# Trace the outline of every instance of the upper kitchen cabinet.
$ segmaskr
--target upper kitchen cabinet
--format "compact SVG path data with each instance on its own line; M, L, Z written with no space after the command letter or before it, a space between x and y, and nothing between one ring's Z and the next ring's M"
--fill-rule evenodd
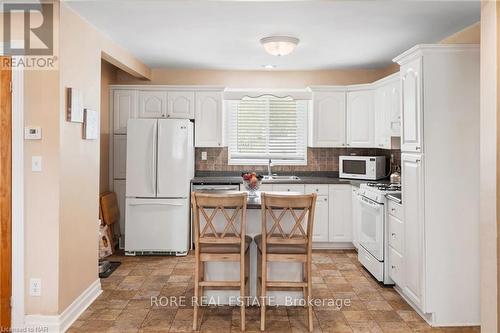
M139 96L139 118L160 118L165 117L166 113L167 103L167 94L165 91L157 90L142 90L138 92Z
M195 147L223 147L223 122L222 99L222 91L199 91L201 92L196 92L195 97L196 102L195 107Z
M313 88L313 107L310 113L309 126L309 147L344 147L346 143L346 91L315 91Z
M195 119L195 92L191 91L168 91L168 101L167 118L174 118Z
M347 146L354 147L364 147L366 148L374 146L374 123L373 90L347 91L347 128L346 130Z
M375 141L375 148L392 149L391 140L392 136L400 137L401 118L400 103L400 95L399 72L374 83L376 87L374 94Z
M127 120L133 118L137 118L137 90L126 89L126 90L119 89L112 92L113 128L113 132L116 134L126 134L127 128Z
M418 58L401 65L400 76L401 74L402 100L402 116L401 151L406 152L422 152L422 67L422 60L419 56Z

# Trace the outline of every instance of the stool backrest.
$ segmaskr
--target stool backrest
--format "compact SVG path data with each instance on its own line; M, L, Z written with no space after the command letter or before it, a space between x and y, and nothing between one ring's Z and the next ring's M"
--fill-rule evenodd
M314 215L316 200L316 194L304 195L278 195L261 193L261 208L262 230L263 244L293 244L312 245L312 234L314 219Z
M195 244L203 243L220 244L244 244L246 229L246 221L247 193L223 194L210 194L193 192L191 197L192 205L194 230L195 232Z

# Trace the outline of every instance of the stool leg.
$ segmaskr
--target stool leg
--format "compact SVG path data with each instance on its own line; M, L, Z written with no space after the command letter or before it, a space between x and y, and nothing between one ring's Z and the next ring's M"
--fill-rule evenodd
M240 313L241 327L241 331L245 331L245 303L244 301L245 291L246 263L245 261L246 257L245 253L241 253L240 256L240 303Z
M198 305L199 299L199 289L200 269L200 265L199 258L197 255L195 266L195 274L194 279L195 277L194 296L194 301L195 301L193 309L193 330L195 331L197 330L198 318L198 309L199 303Z
M250 296L250 250L248 250L246 254L245 262L246 278L246 282L245 289L246 293L245 296Z
M307 297L308 317L308 321L309 331L312 332L313 330L313 310L311 301L312 299L312 280L311 263L310 256L308 256L307 267Z
M260 299L261 311L261 328L260 326L261 331L265 331L266 309L266 293L267 267L267 263L266 261L267 259L265 254L262 254L261 259L261 295Z
M302 265L302 270L303 282L307 282L307 265L308 264L304 263ZM307 302L308 298L307 293L307 287L303 287L303 296L305 301L304 308L307 308Z

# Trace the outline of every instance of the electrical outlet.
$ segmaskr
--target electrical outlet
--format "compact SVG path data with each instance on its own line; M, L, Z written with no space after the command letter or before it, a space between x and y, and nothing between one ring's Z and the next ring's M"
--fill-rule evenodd
M37 172L41 172L42 170L42 157L40 156L32 156L32 171Z
M201 154L201 160L205 161L206 159L207 161L207 153L206 151L202 151Z
M30 281L30 286L29 292L30 296L41 296L42 287L42 283L40 278L31 278Z

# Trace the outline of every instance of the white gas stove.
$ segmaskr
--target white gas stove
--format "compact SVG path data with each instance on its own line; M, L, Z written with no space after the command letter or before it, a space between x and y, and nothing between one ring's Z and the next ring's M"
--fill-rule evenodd
M387 202L386 195L400 193L402 187L398 184L370 183L365 183L360 185L358 192L357 200L359 205L359 236L358 259L370 272L377 280L386 284L393 284L393 282L389 277L388 271L389 271L388 263L386 256L388 252L388 228L386 224L387 218Z

